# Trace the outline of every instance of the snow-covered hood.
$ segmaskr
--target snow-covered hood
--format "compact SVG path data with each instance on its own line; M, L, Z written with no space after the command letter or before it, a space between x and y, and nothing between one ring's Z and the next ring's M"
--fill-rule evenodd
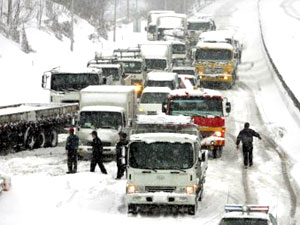
M160 114L162 111L162 104L145 104L141 103L139 106L139 111L142 113L149 114L147 113L152 114L152 113L155 114Z
M119 134L118 136L119 131L114 129L97 129L98 136L101 140L103 142L110 142L112 145L113 147L119 140ZM92 141L92 137L91 133L93 130L94 129L86 128L81 128L78 133L79 138L82 144L87 144L87 142L91 142Z

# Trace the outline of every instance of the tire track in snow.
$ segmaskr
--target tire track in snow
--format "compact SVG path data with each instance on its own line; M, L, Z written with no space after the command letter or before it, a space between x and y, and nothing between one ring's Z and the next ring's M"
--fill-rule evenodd
M283 1L280 6L284 11L285 13L286 14L291 17L295 19L300 21L300 16L296 9L294 9L292 5L295 1L296 0L285 0L287 1Z
M296 185L292 182L289 171L289 162L288 158L283 149L281 149L280 145L279 147L273 139L271 134L268 129L264 126L261 127L261 128L263 140L265 141L270 145L272 150L277 153L281 161L281 174L283 178L286 189L288 191L290 200L290 214L291 218L295 219L294 223L292 224L296 224L296 220L295 217L297 209L298 202L298 198L296 192ZM256 103L255 97L252 90L245 84L241 83L240 84L250 95L252 99L251 104L254 110L257 119L259 124L264 124L264 121ZM260 152L264 152L266 151L262 151Z

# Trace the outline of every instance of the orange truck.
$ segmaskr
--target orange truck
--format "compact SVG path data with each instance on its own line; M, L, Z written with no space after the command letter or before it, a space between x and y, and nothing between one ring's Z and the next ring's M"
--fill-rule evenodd
M200 90L194 90L178 89L180 90L175 90L170 93L166 101L163 105L163 111L168 115L180 115L191 116L194 122L198 127L203 137L202 143L202 148L206 148L212 151L214 158L221 156L223 148L225 145L225 135L226 131L225 120L225 116L228 116L231 110L231 105L227 98L223 97L220 92L212 90L198 89Z

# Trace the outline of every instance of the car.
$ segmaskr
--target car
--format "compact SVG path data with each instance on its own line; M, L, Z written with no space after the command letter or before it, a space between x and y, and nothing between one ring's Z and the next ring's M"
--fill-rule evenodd
M253 225L278 225L276 218L270 213L269 212L269 206L253 205L248 205L229 204L225 205L225 210L226 214L225 215L221 220L219 224L220 225L238 225L242 224Z

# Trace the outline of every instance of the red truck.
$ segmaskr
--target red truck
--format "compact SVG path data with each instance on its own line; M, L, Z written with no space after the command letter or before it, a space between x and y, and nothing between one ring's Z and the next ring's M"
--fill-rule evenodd
M225 116L228 116L231 110L231 105L227 98L223 97L220 92L216 91L203 89L196 90L178 89L180 90L175 90L170 93L166 101L163 105L163 111L168 115L180 115L191 116L194 122L198 127L203 137L202 148L207 148L213 152L213 157L216 159L217 155L221 156L223 148L225 145L225 135L226 131L225 120Z

